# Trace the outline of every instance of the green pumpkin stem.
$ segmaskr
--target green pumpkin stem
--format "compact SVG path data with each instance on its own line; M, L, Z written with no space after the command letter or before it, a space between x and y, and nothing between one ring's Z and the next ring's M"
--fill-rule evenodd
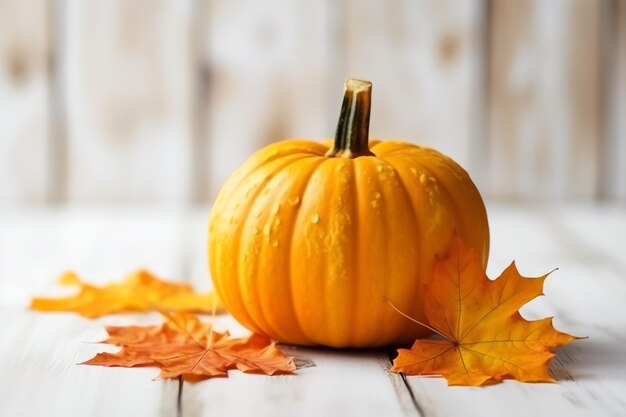
M344 96L342 104L333 147L326 154L327 157L333 157L356 158L362 156L375 156L369 149L369 124L371 104L371 94L372 82L353 79L347 79L344 86Z

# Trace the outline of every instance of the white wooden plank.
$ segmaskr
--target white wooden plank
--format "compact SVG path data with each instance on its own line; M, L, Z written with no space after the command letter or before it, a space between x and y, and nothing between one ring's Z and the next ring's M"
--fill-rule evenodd
M121 279L127 273L142 267L150 269L156 274L172 280L180 279L183 272L184 231L182 214L178 211L146 209L93 209L26 210L0 212L0 305L26 307L30 297L36 294L52 293L58 291L55 281L59 274L68 269L75 270L90 282L103 283Z
M610 268L615 274L622 274L626 269L625 249L626 245L626 210L623 206L603 204L605 205L577 205L566 210L561 210L554 208L549 212L551 232L553 230L561 236L562 249L584 264L589 266Z
M333 1L299 2L276 0L261 2L249 0L213 1L203 10L204 18L200 20L201 31L199 43L201 65L208 74L207 94L200 117L201 130L200 145L201 153L198 157L198 194L203 202L211 201L228 175L252 153L268 143L292 137L326 138L333 135L341 97L342 80L331 80L334 87L332 97L328 95L331 72L335 64L332 57L334 31L331 25ZM333 109L332 121L328 120L329 108Z
M73 203L158 203L181 204L190 200L192 174L191 163L192 144L191 123L192 89L191 31L192 1L163 0L88 2L77 0L64 0L62 4L63 34L62 74L67 102L67 199Z
M92 343L104 338L104 325L147 324L162 321L156 314L106 317L96 320L87 320L71 313L46 314L26 311L29 297L44 293L59 294L53 282L59 272L71 267L84 275L86 280L102 283L117 279L133 269L144 266L173 279L181 272L182 216L175 212L137 210L67 209L55 211L3 211L0 218L0 313L3 332L0 344L0 391L3 397L0 414L27 416L104 416L133 414L140 416L175 415L178 387L177 381L151 382L159 373L154 369L111 369L76 365L100 351L115 349Z
M479 178L483 143L481 138L482 98L482 77L481 73L483 8L481 1L440 1L430 0L414 1L410 0L390 2L352 0L344 2L342 11L345 42L341 57L346 76L370 80L374 83L370 131L373 137L402 139L433 147L450 156Z
M185 247L186 264L185 279L189 280L197 290L207 290L213 287L209 271L208 260L208 248L207 244L208 238L208 220L210 211L210 207L199 207L189 211L185 217Z
M560 380L557 384L520 384L512 381L486 388L447 387L444 379L408 377L408 381L425 416L499 416L504 414L514 416L550 416L557 410L561 414L571 416L617 416L623 413L626 397L621 393L626 392L626 363L621 352L626 335L626 320L620 310L626 289L626 283L606 262L588 263L588 257L579 258L577 251L572 250L572 240L584 235L583 230L563 235L562 230L570 226L551 226L566 214L572 215L571 209L531 208L515 209L491 205L490 210L492 237L492 255L490 273L493 277L515 256L518 267L523 274L532 276L542 274L558 265L560 269L547 280L545 290L546 296L533 301L522 309L522 314L530 320L555 314L555 327L579 335L589 336L588 340L579 341L560 350L559 357L553 364L552 371ZM605 212L599 212L592 218L604 217L602 232L606 236L624 227L622 213L608 217Z
M80 417L87 416L101 417L130 415L151 417L160 415L175 416L178 381L154 382L150 381L159 373L154 368L132 369L81 366L77 364L88 359L100 351L114 351L114 348L92 343L102 339L106 334L103 330L102 320L89 321L72 314L43 314L14 309L0 308L2 328L2 341L0 345L0 391L2 395L1 414L27 417L50 416ZM125 323L137 323L137 317L127 318Z
M43 204L49 197L50 189L53 185L48 182L50 166L48 160L50 123L49 116L49 97L51 41L49 36L50 28L50 3L33 0L1 0L0 5L0 205Z
M159 372L154 369L110 369L72 365L90 357L103 346L81 343L101 339L103 324L147 324L160 321L157 315L114 316L91 322L70 314L41 314L23 311L24 304L14 301L40 292L56 273L44 273L71 261L83 266L99 282L112 279L109 271L123 273L138 260L166 275L190 276L193 282L208 286L204 249L206 209L191 213L142 210L75 210L0 212L0 321L4 333L0 343L0 393L11 401L0 401L0 415L126 415L130 409L134 415L173 415L177 384L149 382ZM562 381L557 384L520 384L510 381L490 388L447 388L443 379L408 378L423 415L547 415L557 409L564 415L620 415L626 403L626 367L622 347L626 341L626 317L620 312L626 284L621 277L621 257L626 213L618 208L505 206L488 204L493 242L489 273L494 276L515 257L522 274L538 275L557 266L561 268L546 282L546 296L534 301L522 312L530 318L554 314L557 328L591 338L563 348L553 371ZM384 372L389 365L384 353L375 351L348 351L286 347L289 352L313 360L317 366L300 370L298 375L277 377L251 376L233 372L229 379L216 379L193 385L183 385L183 413L194 415L301 415L411 415L416 413L398 377ZM217 326L241 336L246 332L228 317L217 318Z
M604 197L626 203L626 1L619 0L615 2L609 2L605 3L604 28L604 49L605 61L609 63L608 75L605 86L605 92L607 96L607 144L605 145L603 157L606 162L603 166L603 175Z
M600 144L602 133L600 21L602 3L582 0L526 1L505 0L492 3L489 56L489 158L488 165L491 195L507 198L580 198L592 199L599 194L598 183L600 163Z
M389 360L385 352L369 350L353 350L347 351L328 349L303 348L292 346L281 346L286 353L295 356L301 361L312 361L316 366L298 369L297 375L274 376L248 375L230 371L228 379L217 379L197 384L186 384L183 393L183 412L199 416L242 416L246 415L267 416L338 416L355 415L364 416L399 415L414 416L418 415L403 386L397 386L391 378L401 380L399 376L387 374L386 370L389 366ZM216 327L221 330L227 329L237 336L242 336L248 333L229 316L216 319Z
M84 415L98 409L97 415L118 415L134 409L140 415L149 415L159 409L172 411L175 389L170 382L162 386L148 381L159 372L153 369L138 370L75 367L74 363L87 359L103 347L79 342L100 340L104 324L148 324L159 320L153 315L135 315L108 317L91 322L70 314L39 314L22 311L29 296L49 287L51 272L64 262L72 262L91 272L88 278L100 282L111 280L106 271L121 270L129 263L144 261L157 270L179 270L183 252L192 253L194 266L181 268L193 272L194 280L209 287L208 273L203 272L205 261L205 209L184 217L185 222L179 221L183 217L161 212L143 212L139 210L95 210L75 209L56 212L4 213L0 220L3 232L0 241L0 292L2 305L12 305L4 316L13 324L3 341L23 341L21 359L13 343L1 343L4 362L0 363L0 371L14 383L4 391L10 394L28 385L44 399L48 394L68 399L56 403L50 415ZM308 357L316 363L315 372L303 369L298 376L272 378L233 374L229 380L217 380L195 385L184 384L183 409L185 413L204 415L238 415L244 411L264 415L292 415L294 407L305 406L304 415L343 415L354 408L366 416L388 411L395 415L414 415L415 411L398 376L390 376L385 371L389 363L384 351L350 352L287 348L291 353ZM19 410L21 415L40 415L43 406L41 402L28 404L23 395L16 395L9 411ZM242 336L248 332L229 317L218 318L218 327ZM42 371L30 366L33 371L14 376L26 359L50 364ZM31 268L27 258L32 252L46 254ZM347 395L337 384L340 380L353 387ZM81 386L80 402L67 392ZM59 379L54 388L46 391L54 379ZM336 382L322 384L326 378ZM54 250L56 242L64 243Z

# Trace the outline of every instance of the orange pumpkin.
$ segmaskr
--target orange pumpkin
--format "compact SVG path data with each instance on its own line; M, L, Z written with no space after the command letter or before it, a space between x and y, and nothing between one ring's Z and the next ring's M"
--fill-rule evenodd
M423 285L431 279L435 258L445 254L454 230L467 244L479 251L485 266L488 257L489 233L485 207L478 191L465 170L449 158L432 149L397 141L368 141L371 83L357 80L347 80L334 144L304 140L289 140L272 144L258 151L230 176L220 192L211 213L209 225L209 264L215 288L224 305L237 320L252 331L289 343L338 347L368 347L407 343L430 332L395 311L391 304L417 320L424 321L422 294Z

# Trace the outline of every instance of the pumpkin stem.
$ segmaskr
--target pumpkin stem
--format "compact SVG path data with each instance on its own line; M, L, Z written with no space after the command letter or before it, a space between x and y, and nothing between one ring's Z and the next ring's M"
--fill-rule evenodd
M362 156L375 156L369 149L368 138L369 140L369 125L371 102L371 94L372 82L353 79L346 79L344 86L344 95L335 137L334 145L326 154L327 157L333 157L356 158Z

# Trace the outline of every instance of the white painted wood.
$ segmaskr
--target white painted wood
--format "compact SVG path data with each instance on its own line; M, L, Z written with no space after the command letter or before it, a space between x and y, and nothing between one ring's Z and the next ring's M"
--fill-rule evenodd
M190 201L192 173L191 162L192 145L191 112L192 100L191 35L192 0L86 2L78 0L62 0L63 33L62 74L67 101L67 200L72 203L159 203L179 205Z
M49 196L50 189L53 185L48 182L50 174L49 134L50 130L49 97L51 42L49 37L51 13L50 3L32 0L1 0L0 5L0 205L28 205L45 203Z
M112 369L76 365L100 351L112 351L116 348L92 343L104 339L104 325L154 324L161 320L157 314L140 314L106 317L91 321L69 313L39 313L26 310L30 296L43 294L60 295L72 291L59 289L53 284L59 272L69 268L75 269L89 281L102 283L121 278L127 272L143 266L174 280L181 271L182 216L175 211L73 209L50 211L36 210L1 212L0 218L0 320L2 331L0 342L0 388L1 398L0 415L39 416L112 416L133 415L150 417L176 415L177 381L155 382L151 380L159 375L156 369Z
M157 314L112 316L90 321L71 314L42 314L24 310L30 295L56 292L52 282L59 270L74 266L90 280L106 282L137 266L146 266L168 278L186 277L203 290L210 286L205 265L205 224L208 208L189 212L139 209L95 209L0 211L0 376L0 415L40 416L175 415L177 383L151 380L159 374L157 369L112 369L74 365L107 348L89 343L103 338L103 325L150 324L160 322ZM591 337L562 349L552 371L562 380L557 384L522 384L509 381L497 386L482 388L446 387L444 379L407 377L423 416L451 416L550 415L587 416L620 416L626 403L626 362L623 357L623 347L626 342L626 317L622 313L626 282L623 278L623 250L626 233L626 212L616 206L520 206L488 204L492 235L492 249L488 274L495 277L514 257L523 275L539 275L555 267L561 268L546 281L545 296L533 301L522 313L530 319L555 314L555 325L562 330ZM183 415L418 415L399 376L386 373L389 364L384 352L284 347L290 353L313 361L317 366L298 370L298 375L275 377L231 373L230 378L183 385ZM227 316L215 318L217 329L229 329L238 337L247 332Z
M190 281L194 287L200 290L207 290L213 287L209 271L208 260L208 249L207 245L208 235L208 220L210 211L210 207L201 207L188 211L185 217L185 267L186 269L184 278Z
M562 242L564 251L574 254L579 262L594 266L605 266L612 269L615 274L623 274L626 269L626 213L626 209L617 205L579 205L558 213L556 209L551 212L550 217L556 220L550 224L558 228L559 234L563 236Z
M459 162L478 178L482 162L482 140L480 136L482 111L482 82L481 75L483 2L473 0L460 2L427 0L417 1L410 0L390 2L351 0L343 3L341 11L345 45L341 52L345 75L373 81L373 95L370 131L373 137L402 139L436 148Z
M592 2L583 0L527 1L506 0L492 3L490 27L489 95L488 188L490 195L520 199L546 198L554 200L567 198L592 199L598 195L598 180L601 163L600 143L603 133L602 102L600 31L602 2Z
M157 382L150 381L159 373L154 369L147 368L141 369L108 368L76 365L101 351L114 351L116 348L90 343L104 338L103 321L89 321L72 314L45 314L29 312L19 309L1 307L0 311L2 327L2 340L0 344L0 389L2 401L0 412L3 416L21 416L26 417L49 416L79 417L84 416L104 417L111 416L176 416L177 381ZM126 318L126 323L137 323L137 317Z
M545 290L546 296L533 301L522 309L523 316L532 319L553 315L557 329L588 337L562 349L552 367L553 373L560 381L556 384L522 384L512 381L486 388L447 387L444 379L434 378L407 377L424 416L532 416L552 416L556 413L569 416L622 416L626 399L626 362L623 357L623 345L626 340L626 319L622 313L623 298L626 293L626 281L610 259L612 235L626 227L626 223L623 211L607 208L547 208L490 206L492 245L489 275L495 277L514 257L522 274L529 276L536 276L560 266L546 282ZM595 242L584 239L593 228ZM571 223L571 217L582 217L579 222ZM600 235L608 239L606 243L598 242ZM625 247L623 234L621 247Z
M605 90L607 97L607 125L606 136L607 142L603 150L606 163L603 167L604 181L604 197L620 201L626 202L626 1L621 0L608 3L609 8L605 6L605 13L604 20L609 23L604 28L605 39L604 52L606 62L610 64Z
M311 2L234 0L226 2L212 0L204 10L204 17L199 21L202 29L199 44L201 65L208 74L207 96L204 104L206 113L200 113L201 137L199 167L199 197L204 201L211 201L229 174L256 150L269 143L293 137L324 138L333 136L342 93L343 75L338 79L330 79L335 63L336 56L332 55L335 39L331 13L336 3L328 0ZM332 96L329 95L329 85L333 86ZM332 121L327 120L332 108Z
M61 272L69 269L74 270L90 282L103 283L122 279L125 274L143 266L168 279L180 279L183 272L184 220L181 212L169 210L152 210L144 208L128 209L95 209L16 210L0 212L0 305L26 306L30 297L36 294L60 291L54 282Z
M441 149L466 167L485 195L514 199L626 199L626 8L624 0L597 2L581 0L527 1L392 1L357 0L304 2L235 0L227 2L182 0L85 2L74 0L51 2L0 0L0 204L17 206L52 202L87 203L160 203L174 205L210 201L226 178L248 155L268 142L294 136L318 138L333 136L343 78L353 76L374 80L372 135L410 140Z
M377 351L346 351L327 349L300 348L284 346L285 352L296 357L300 361L313 362L316 366L299 369L296 375L277 376L247 375L237 372L229 372L229 379L218 379L193 385L185 384L183 396L183 409L192 415L203 416L242 416L247 415L268 416L345 416L349 415L370 416L413 416L417 414L403 386L394 385L392 378L400 380L400 376L386 374L390 362L385 352ZM231 330L233 334L239 336L248 333L230 317L220 317L217 321L217 328Z

